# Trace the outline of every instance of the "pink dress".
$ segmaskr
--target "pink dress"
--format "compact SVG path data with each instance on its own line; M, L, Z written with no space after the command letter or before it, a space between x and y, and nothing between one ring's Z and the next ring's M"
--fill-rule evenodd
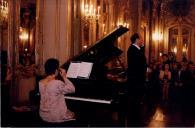
M42 119L43 120L47 122L64 122L64 121L72 119L74 115L70 110L68 110L67 106L65 101L64 94L73 93L75 92L75 88L71 82L67 79L66 78L65 83L59 80L52 80L45 85L42 84L44 83L39 82L39 89L41 97L40 104L39 114Z

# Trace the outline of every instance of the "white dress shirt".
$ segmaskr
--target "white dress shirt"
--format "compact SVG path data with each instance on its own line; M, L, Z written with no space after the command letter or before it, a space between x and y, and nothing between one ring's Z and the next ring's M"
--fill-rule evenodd
M138 45L134 44L131 45L134 45L137 49L141 50L141 49Z

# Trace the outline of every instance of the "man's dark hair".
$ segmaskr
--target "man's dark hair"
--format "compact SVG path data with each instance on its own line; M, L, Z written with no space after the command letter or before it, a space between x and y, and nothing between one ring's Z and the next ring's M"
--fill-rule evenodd
M59 66L59 61L57 59L51 58L49 59L45 62L44 68L45 66L45 71L46 75L56 74L55 73L57 68L58 70Z
M138 33L134 33L130 38L130 39L133 45L135 43L136 39L139 39L140 38Z

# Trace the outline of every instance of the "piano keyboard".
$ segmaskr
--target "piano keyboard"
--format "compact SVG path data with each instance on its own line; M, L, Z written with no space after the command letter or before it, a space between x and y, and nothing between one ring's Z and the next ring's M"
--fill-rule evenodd
M65 96L65 99L73 100L84 101L89 102L100 103L107 104L111 104L112 100L105 100L97 99L85 98L77 97L69 96Z

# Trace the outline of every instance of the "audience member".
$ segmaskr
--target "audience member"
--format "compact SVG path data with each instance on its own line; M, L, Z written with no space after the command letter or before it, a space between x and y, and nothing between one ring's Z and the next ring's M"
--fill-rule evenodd
M169 68L169 64L165 64L163 67L163 70L160 71L160 73L159 77L161 81L162 87L162 93L163 97L162 95L163 102L164 101L168 100L168 97L169 93L168 95L169 89L169 88L171 77L171 73Z

